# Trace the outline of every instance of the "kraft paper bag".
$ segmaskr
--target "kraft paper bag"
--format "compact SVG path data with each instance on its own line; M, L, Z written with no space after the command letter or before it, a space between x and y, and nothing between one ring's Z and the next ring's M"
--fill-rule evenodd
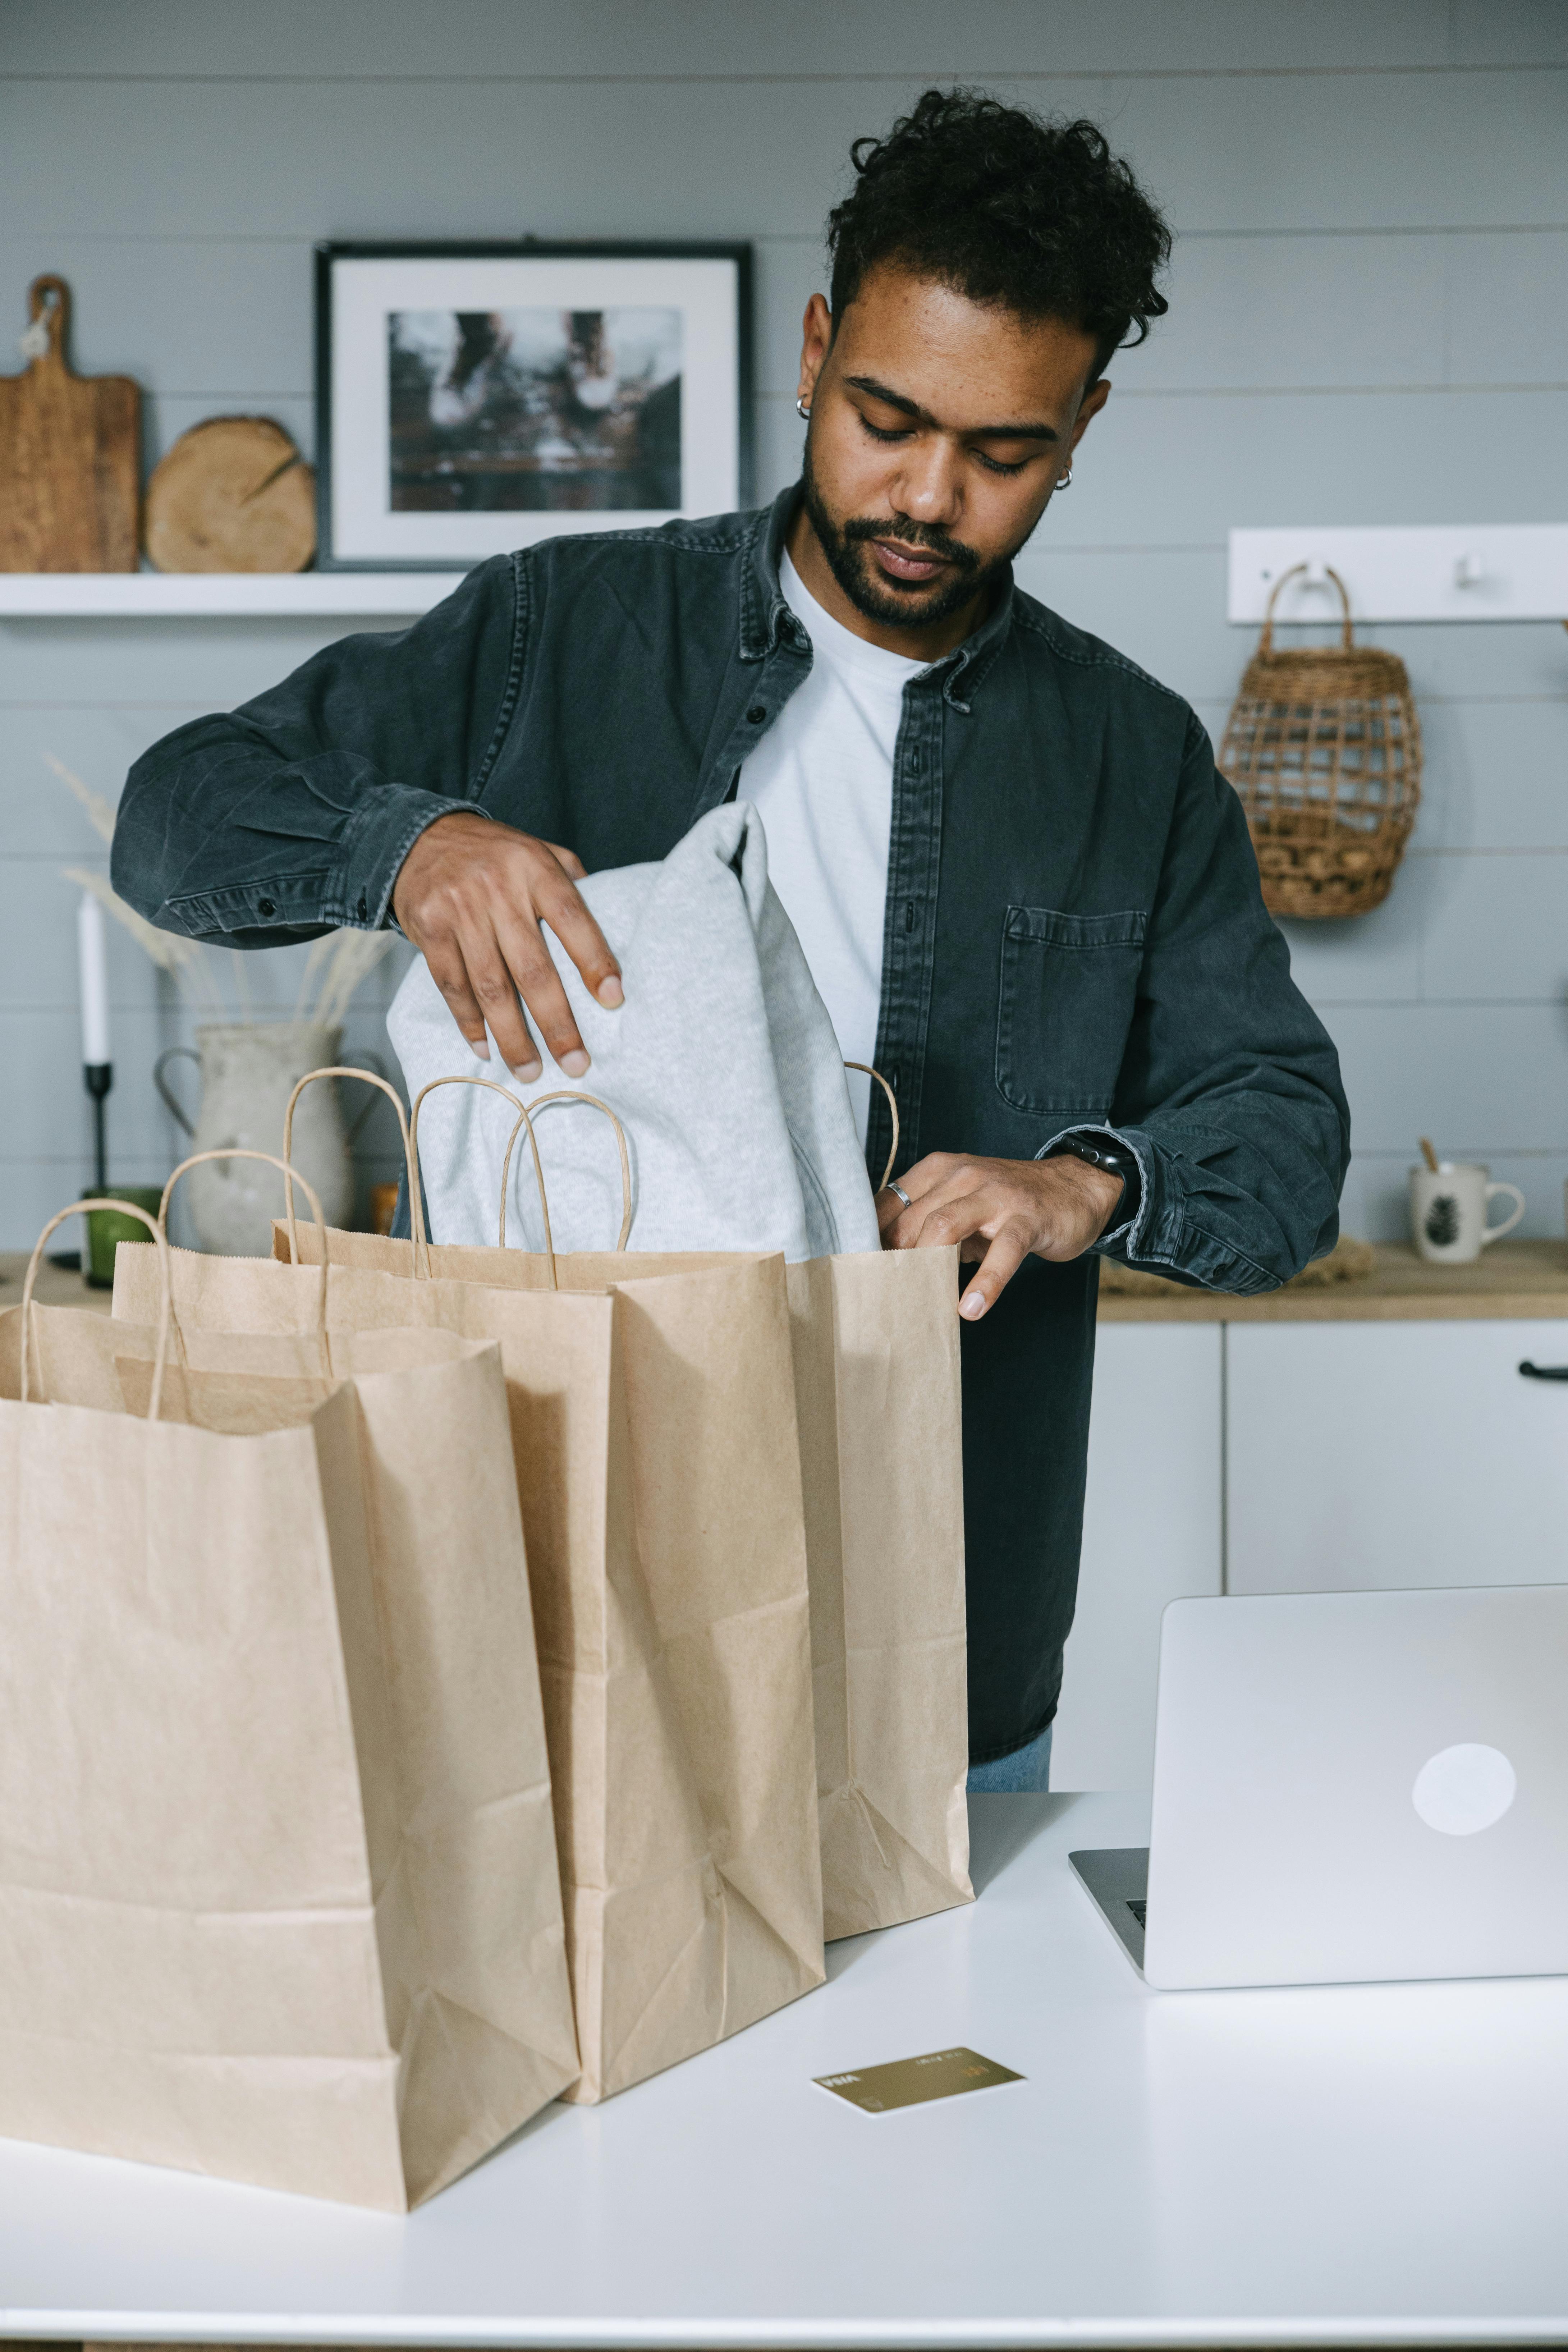
M519 1271L535 1286L513 1289L334 1264L328 1308L329 1336L421 1324L500 1345L543 1690L583 2079L568 2097L596 2101L715 2042L824 1981L808 1604L788 1311L782 1257L729 1256L649 1277L627 1276L637 1260L610 1254L542 1259ZM171 1251L174 1302L190 1347L197 1328L303 1334L318 1308L317 1266L201 1256ZM145 1323L154 1295L153 1253L131 1247L117 1259L114 1314Z
M392 1334L396 1369L312 1373L314 1308L289 1350L203 1335L211 1370L161 1363L159 1247L130 1252L155 1277L149 1325L113 1323L78 1309L32 1310L38 1346L23 1378L24 1307L0 1317L0 2132L401 2211L453 2179L571 2083L577 2073L541 1701L499 1352L441 1333Z
M968 1737L962 1432L956 1250L847 1254L788 1266L787 1276L805 1523L826 1939L899 1924L973 1899L968 1871ZM508 1175L519 1129L517 1097L503 1094L513 1116L498 1196L498 1246L487 1248L426 1242L416 1172L418 1102L411 1138L394 1094L409 1153L416 1242L327 1229L331 1261L413 1276L417 1263L446 1277L510 1287L540 1281L542 1261L505 1244ZM314 1258L317 1229L295 1221L274 1225L276 1255ZM646 1274L724 1264L723 1258L632 1254L620 1264ZM897 1150L897 1105L877 1072L866 1072L889 1093Z
M956 1251L935 1249L837 1255L787 1268L806 1521L826 1937L829 1939L900 1923L973 1899L968 1871L966 1633Z

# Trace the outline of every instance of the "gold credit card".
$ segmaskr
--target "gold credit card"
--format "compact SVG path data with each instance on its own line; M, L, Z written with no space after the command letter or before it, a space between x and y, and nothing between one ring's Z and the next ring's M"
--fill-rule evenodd
M1021 2075L968 2048L959 2046L868 2068L814 2078L818 2085L869 2113L879 2113L1023 2079Z

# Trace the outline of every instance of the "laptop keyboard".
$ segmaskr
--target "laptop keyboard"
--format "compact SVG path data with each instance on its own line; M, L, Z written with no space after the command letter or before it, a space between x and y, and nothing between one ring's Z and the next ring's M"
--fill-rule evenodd
M1074 1851L1068 1858L1083 1889L1136 1967L1142 1969L1144 1951L1149 1855L1147 1848Z

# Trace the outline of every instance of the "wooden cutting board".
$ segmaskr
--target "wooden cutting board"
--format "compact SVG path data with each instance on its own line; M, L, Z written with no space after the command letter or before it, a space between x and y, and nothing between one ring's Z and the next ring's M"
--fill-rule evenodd
M262 417L231 416L208 419L182 435L157 466L148 485L144 511L145 549L154 567L167 572L293 572L309 564L316 544L314 478L289 435L275 422Z
M137 383L125 376L79 377L70 372L66 356L70 313L70 292L62 278L47 274L34 280L29 290L29 328L23 345L30 363L19 375L0 376L0 571L45 572L133 572L138 566L138 500L141 394Z

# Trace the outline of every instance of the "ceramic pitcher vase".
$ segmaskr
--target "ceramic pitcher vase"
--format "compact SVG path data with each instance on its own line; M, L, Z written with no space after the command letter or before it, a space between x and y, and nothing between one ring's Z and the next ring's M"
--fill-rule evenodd
M191 1137L193 1151L243 1146L279 1154L285 1111L293 1087L306 1072L339 1062L342 1031L337 1025L300 1023L204 1024L195 1030L196 1046L172 1046L154 1065L154 1081L168 1108ZM251 1160L207 1162L182 1181L201 1247L215 1255L270 1256L272 1220L284 1213L284 1186L277 1171ZM292 1163L317 1190L329 1225L345 1226L353 1205L352 1141L375 1097L346 1132L335 1084L324 1082L307 1090L296 1108L292 1132ZM182 1055L198 1062L201 1084L200 1107L194 1121L163 1078L166 1066Z

